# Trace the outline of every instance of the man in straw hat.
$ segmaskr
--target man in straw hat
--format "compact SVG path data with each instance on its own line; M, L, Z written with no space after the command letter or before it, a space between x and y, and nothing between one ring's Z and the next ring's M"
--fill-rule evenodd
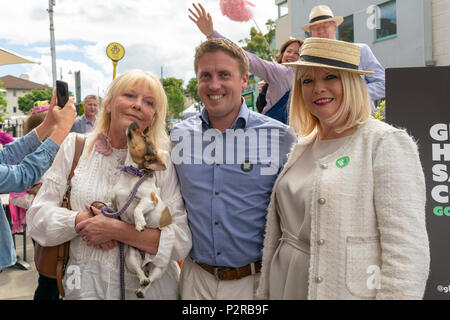
M373 54L369 46L361 43L356 43L361 49L361 53L359 69L374 71L374 74L366 75L362 76L367 85L370 96L372 100L378 100L385 97L385 72L383 67ZM336 35L337 27L343 22L343 18L340 16L335 16L330 8L325 5L319 5L311 9L309 17L309 22L302 27L303 30L310 33L312 37L336 39ZM372 103L372 109L375 107Z
M425 217L426 190L424 176L416 143L405 131L370 117L370 98L362 75L371 75L372 71L360 69L360 46L348 42L314 37L305 40L298 61L284 64L296 68L293 84L289 117L291 130L300 137L275 183L268 208L260 282L257 292L257 298L335 300L344 299L422 299L429 272L430 256Z

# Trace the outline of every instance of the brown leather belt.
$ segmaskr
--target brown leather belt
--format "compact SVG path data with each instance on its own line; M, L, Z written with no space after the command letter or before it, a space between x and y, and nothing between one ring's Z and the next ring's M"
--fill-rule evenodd
M238 268L214 267L204 263L200 263L196 261L193 261L205 270L215 276L217 280L235 280L240 279L253 274L259 273L261 270L261 260L242 267Z

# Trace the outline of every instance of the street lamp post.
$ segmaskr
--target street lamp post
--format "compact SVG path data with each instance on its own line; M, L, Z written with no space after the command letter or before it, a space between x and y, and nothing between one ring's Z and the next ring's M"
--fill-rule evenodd
M49 6L48 13L49 11L50 31L50 40L51 48L52 68L52 72L53 88L56 88L57 73L56 68L56 63L55 42L54 32L53 13L53 6L55 5L54 0L49 0Z
M81 84L80 75L80 71L76 71L73 73L74 75L75 82L74 80L75 88L76 107L78 114L79 109L79 105L81 102ZM73 71L69 70L68 74L72 74L72 72Z

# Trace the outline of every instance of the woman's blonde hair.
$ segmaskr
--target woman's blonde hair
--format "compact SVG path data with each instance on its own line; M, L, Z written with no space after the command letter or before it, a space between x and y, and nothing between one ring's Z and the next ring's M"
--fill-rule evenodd
M343 70L323 68L326 70L337 72L342 83L343 91L342 104L335 114L326 120L329 125L333 126L336 132L340 133L357 125L364 123L369 119L371 112L370 96L369 96L365 82L358 74ZM321 132L320 120L312 114L305 105L302 94L302 83L301 78L303 74L315 68L312 67L298 67L295 74L290 109L289 121L291 129L299 136L307 136L316 129Z
M93 132L96 135L101 132L108 134L111 124L111 113L107 110L106 106L113 103L116 98L130 88L142 85L149 87L154 99L155 109L156 111L154 115L148 131L146 134L155 144L156 149L170 150L170 141L166 129L166 119L168 108L168 104L166 95L160 80L153 73L140 70L130 70L117 77L110 85L107 93L102 102L102 108L100 114ZM96 136L88 147L88 154L90 153L97 139Z

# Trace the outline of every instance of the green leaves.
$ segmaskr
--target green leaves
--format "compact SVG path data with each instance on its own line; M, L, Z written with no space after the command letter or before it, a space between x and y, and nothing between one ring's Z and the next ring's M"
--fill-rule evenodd
M50 102L51 101L52 93L52 89L39 90L33 89L30 93L18 98L18 104L19 110L20 110L25 114L26 114L33 108L34 102L38 101L42 101L46 100Z
M185 103L184 90L182 85L184 80L171 77L163 79L162 80L163 87L167 96L169 108L169 115L171 115L175 118L179 118L179 113L184 110L184 101Z
M272 54L265 41L264 38L258 31L254 26L250 30L250 40L248 37L238 42L245 45L243 49L256 55L262 59L267 60L272 60ZM267 42L271 44L275 37L275 22L270 19L266 22L266 26L268 31L265 35ZM276 50L272 49L273 53L276 54Z
M379 120L383 121L385 118L385 108L386 102L387 101L383 100L381 102L376 108L375 112L373 114L374 117Z
M196 78L191 78L188 83L186 89L186 90L193 99L197 102L201 103L201 100L198 94L198 86Z

